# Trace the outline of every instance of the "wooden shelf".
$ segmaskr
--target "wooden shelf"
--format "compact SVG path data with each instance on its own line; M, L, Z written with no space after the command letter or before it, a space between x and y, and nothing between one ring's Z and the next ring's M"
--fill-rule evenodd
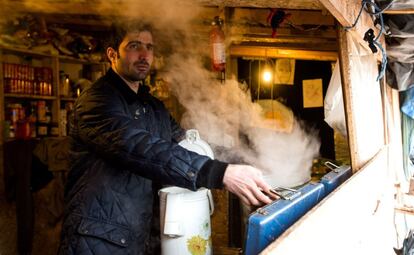
M42 57L58 57L58 55L54 55L42 52L39 52L28 49L20 48L13 48L4 46L0 46L0 50L2 50L6 52L16 53L19 54L23 54Z
M33 99L37 99L50 100L54 100L58 98L55 96L47 96L37 95L19 94L10 93L6 93L5 92L4 97L9 98L16 98Z
M65 62L79 64L95 64L97 65L104 64L104 62L95 61L91 61L82 59L78 59L73 57L61 55L58 56L58 57L60 61Z
M0 50L3 50L4 52L8 52L20 54L27 55L42 57L50 57L48 58L56 57L63 62L75 63L82 64L97 64L95 65L105 64L105 62L97 61L92 61L81 59L76 58L74 57L62 55L58 55L42 52L34 51L29 49L21 48L12 48L0 45Z
M33 137L35 138L31 137L26 139L17 138L13 137L15 138L6 138L4 141L4 143L12 142L18 140L22 140L27 141L32 140L36 140L38 141L42 139L44 137Z
M78 98L66 97L61 97L60 100L63 101L72 101L72 102L76 100Z

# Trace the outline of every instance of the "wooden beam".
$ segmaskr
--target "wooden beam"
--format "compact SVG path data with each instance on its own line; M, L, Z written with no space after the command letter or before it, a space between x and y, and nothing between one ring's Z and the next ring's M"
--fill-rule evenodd
M394 14L401 15L410 14L414 14L414 9L397 10L396 10L391 9L387 10L383 13L388 14Z
M273 8L296 9L302 9L315 10L319 10L323 8L319 1L311 0L297 0L293 1L289 0L271 0L273 1L267 0L180 0L183 2L191 2L196 3L207 6L240 7L268 8Z
M316 25L335 26L335 20L333 16L329 14L327 15L319 10L287 10L286 12L291 15L289 16L288 21L296 25ZM242 8L234 8L233 20L241 24L259 24L268 25L267 18L269 14L269 9ZM285 25L288 22L284 22Z
M323 38L332 39L336 39L337 32L336 32L335 28L331 27L323 29L310 31L295 30L295 29L287 27L282 27L277 29L277 35L274 39L286 37L292 37L290 38L300 37L317 38L321 39ZM247 26L231 24L229 27L232 35L248 35L262 37L266 36L270 38L272 31L271 27Z
M315 36L295 35L283 35L281 34L274 38L272 38L269 34L257 33L247 33L243 34L239 33L234 33L233 31L229 38L233 46L250 46L261 47L282 48L286 48L299 50L324 51L338 51L338 45L336 37L334 38L330 38Z
M48 0L26 1L20 1L2 0L2 8L12 10L16 12L32 12L51 13L74 14L80 14L84 15L93 14L109 15L114 15L114 7L123 7L128 8L129 4L133 3L136 4L136 1L130 0L120 0L113 4L104 0L98 0L93 2L93 5L88 1L54 1ZM323 8L319 1L309 0L292 1L288 0L275 0L271 1L267 0L176 0L177 4L187 4L203 6L230 7L242 7L265 8L303 9L304 10L321 10ZM124 15L129 12L121 12L116 15Z
M360 2L357 5L357 1L352 0L347 2L345 5L344 2L340 0L320 0L320 1L325 7L337 20L342 26L347 27L352 26L357 16L358 12L361 7ZM364 17L360 17L365 20L367 15L361 15ZM356 3L351 3L354 2Z
M309 38L291 38L287 37L275 39L276 38L261 37L256 35L252 37L245 36L231 39L233 45L244 46L265 47L282 48L297 49L315 51L332 51L336 52L338 49L336 41L331 41L323 39L317 39L313 40Z
M341 77L345 114L347 122L348 139L350 151L351 163L353 171L359 170L373 155L378 149L385 144L384 137L384 122L383 110L380 86L376 79L378 73L377 64L374 57L368 58L362 56L369 56L369 52L358 46L354 36L349 32L339 29L339 41Z
M339 60L341 76L342 89L344 105L345 113L345 117L347 125L347 132L348 142L350 154L351 167L355 172L357 169L357 163L356 142L355 140L356 138L354 126L355 126L352 108L352 103L350 99L352 94L349 84L351 83L351 71L349 67L351 65L349 56L352 51L349 47L347 40L346 33L343 29L338 29L339 45Z
M322 51L298 50L287 49L266 47L261 47L239 46L230 46L230 55L232 56L266 58L291 58L307 60L333 61L336 61L337 57L338 57L336 52Z

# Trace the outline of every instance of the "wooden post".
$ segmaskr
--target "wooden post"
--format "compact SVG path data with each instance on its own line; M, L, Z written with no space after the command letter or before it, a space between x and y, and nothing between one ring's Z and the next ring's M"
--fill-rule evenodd
M357 168L357 163L355 162L357 157L356 152L356 137L354 133L354 125L355 127L352 109L352 105L350 101L351 96L351 92L349 84L351 83L351 71L349 67L350 65L350 61L349 56L351 53L346 42L346 32L342 29L338 27L339 47L339 61L341 73L341 78L343 98L344 103L345 115L347 126L348 142L350 153L351 167L355 172Z

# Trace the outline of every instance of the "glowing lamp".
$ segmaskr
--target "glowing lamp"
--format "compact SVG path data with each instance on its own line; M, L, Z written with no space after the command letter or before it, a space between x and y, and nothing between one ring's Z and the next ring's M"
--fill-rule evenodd
M269 70L264 70L262 76L264 82L268 83L272 81L272 72Z

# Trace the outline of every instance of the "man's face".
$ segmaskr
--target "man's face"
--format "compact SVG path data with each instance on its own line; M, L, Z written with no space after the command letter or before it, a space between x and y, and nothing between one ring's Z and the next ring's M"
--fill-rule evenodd
M150 67L153 61L153 40L151 32L147 31L142 31L138 32L129 32L120 44L118 53L112 51L116 56L115 58L111 58L112 67L116 69L117 73L124 77L126 79L132 82L142 80L144 80L150 71Z

